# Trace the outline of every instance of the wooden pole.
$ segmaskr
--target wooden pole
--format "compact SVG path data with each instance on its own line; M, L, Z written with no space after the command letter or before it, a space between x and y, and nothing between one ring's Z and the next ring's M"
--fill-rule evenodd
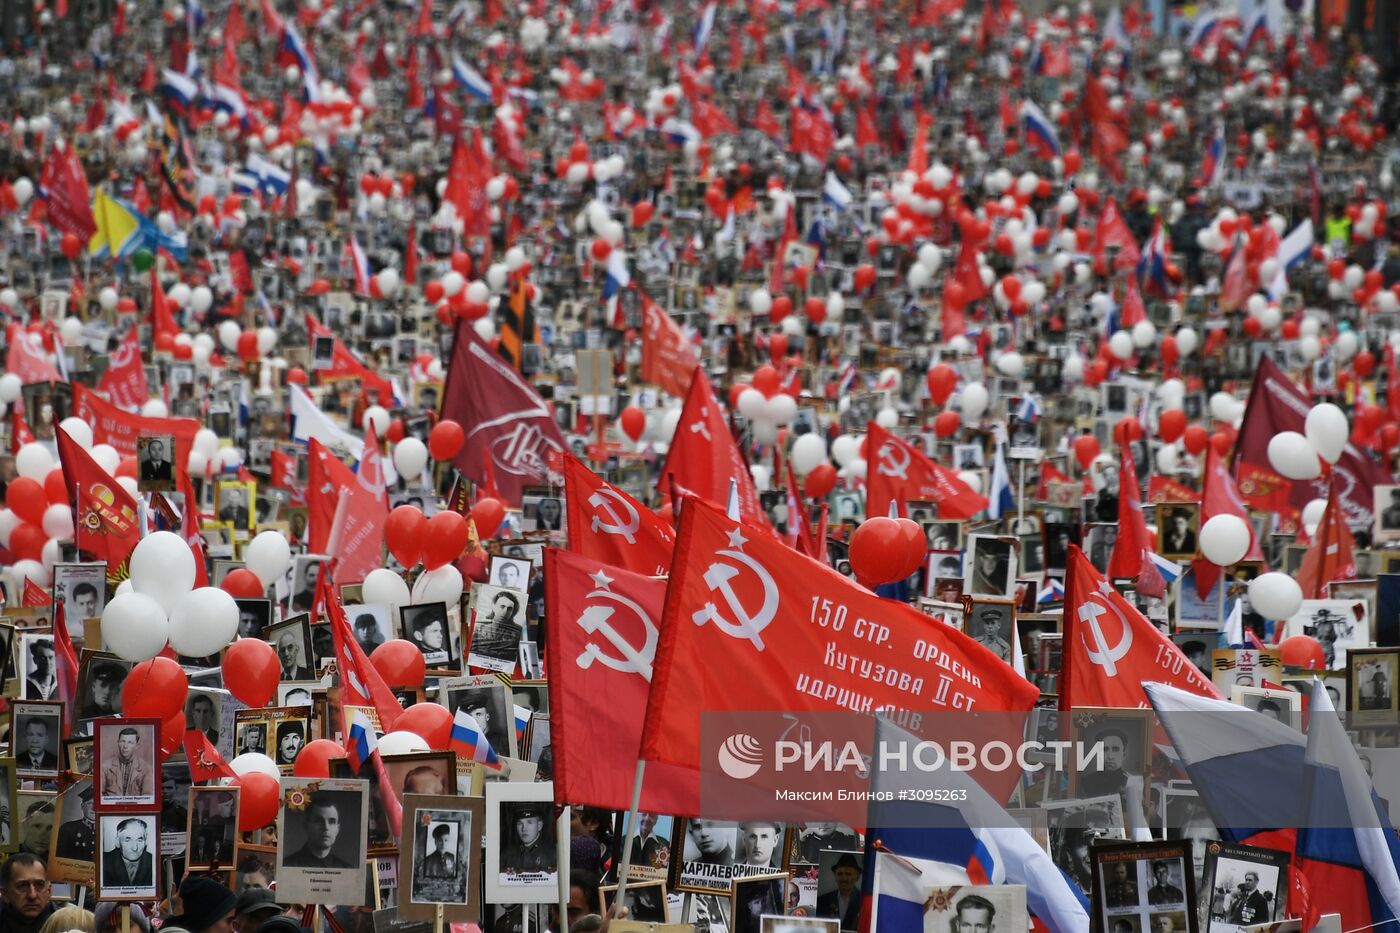
M438 902L435 906L434 929L434 933L443 933L444 927L444 905Z
M614 896L614 904L625 904L626 887L631 863L631 852L630 837L637 825L645 768L645 761L639 759L635 773L632 800L623 840L622 859L618 876L618 886Z
M121 929L122 933L130 933L131 923L131 908L130 904L123 904L121 907Z

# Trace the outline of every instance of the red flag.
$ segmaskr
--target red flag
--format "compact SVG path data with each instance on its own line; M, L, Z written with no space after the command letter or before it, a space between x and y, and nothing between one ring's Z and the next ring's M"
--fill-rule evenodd
M693 98L691 102L692 123L705 139L724 134L738 134L738 127L721 108L700 98Z
M69 147L55 144L42 170L41 185L47 192L46 206L49 222L62 233L71 233L78 237L85 246L96 231L96 224L91 211L91 199L85 173L79 160Z
M124 565L140 539L136 501L93 458L60 427L54 433L69 501L75 503L75 544L82 550L88 551L107 562L110 575L122 580L126 575Z
M181 516L181 533L191 551L195 565L195 588L208 586L208 575L204 551L204 542L200 532L200 516L198 508L198 499L195 494L193 484L185 469L178 468L178 483L184 498L184 510Z
M1117 155L1128 148L1127 113L1113 110L1109 103L1109 96L1106 89L1098 78L1091 74L1086 79L1081 110L1084 121L1089 124L1091 136L1090 148L1093 156L1115 181L1122 182L1123 170Z
M379 403L392 406L394 398L392 384L361 362L330 329L324 326L309 310L306 315L308 333L312 338L324 336L334 337L332 361L331 367L317 371L332 376L353 376L359 379L363 388L378 393Z
M192 780L196 782L210 781L224 777L232 778L237 776L202 730L191 728L186 731L184 739L184 747L189 765Z
M1198 503L1201 495L1196 491L1180 483L1163 476L1154 475L1149 478L1148 499L1152 504L1171 503Z
M1148 532L1140 500L1139 485L1132 456L1125 446L1120 451L1121 468L1119 486L1118 518L1119 529L1107 567L1107 573L1110 578L1139 577L1139 590L1143 592L1141 584L1145 581L1154 592L1146 594L1161 597L1163 581L1153 562L1148 555L1154 548L1154 543Z
M195 436L201 426L200 422L187 418L156 418L130 414L103 400L92 391L75 382L73 386L73 415L80 417L93 428L94 442L110 444L124 457L136 456L138 437L142 435L167 434L174 435L176 446L173 457L177 471L184 471Z
M290 505L299 506L306 506L306 490L297 480L298 464L298 457L274 449L270 456L270 483L272 487L290 491Z
M319 441L313 437L309 442L308 453L308 484L307 499L308 509L307 522L309 547L312 553L327 553L328 546L339 490L350 488L357 483L354 473Z
M780 138L782 134L782 125L773 112L766 99L761 99L756 109L754 119L754 126L764 134L772 138Z
M1203 481L1202 504L1200 520L1202 528L1213 517L1222 514L1232 514L1242 519L1250 530L1251 540L1245 560L1264 560L1260 542L1255 538L1247 506L1241 496L1235 480L1226 470L1220 456L1211 445L1207 450L1206 464ZM1220 567L1202 557L1193 561L1197 590L1202 598L1212 590L1219 576Z
M44 382L56 383L64 381L57 369L48 361L43 352L31 339L30 335L19 324L11 323L6 328L6 337L9 347L5 372L17 375L25 385Z
M1338 493L1338 480L1335 471L1330 477L1327 505L1297 574L1296 578L1305 598L1320 599L1327 597L1327 586L1331 581L1355 579L1354 540L1346 521Z
M1225 270L1220 292L1219 305L1222 311L1232 312L1241 308L1255 291L1254 284L1248 273L1245 247L1241 245L1236 248Z
M140 348L138 328L133 326L128 332L127 336L109 356L108 366L98 383L97 389L106 393L113 404L128 410L139 410L150 396Z
M338 584L360 582L372 570L382 565L384 528L389 512L385 477L377 438L372 423L368 428L358 470L354 474L354 482L339 489L335 515L340 527L333 526L328 552L334 557L332 579Z
M249 32L245 22L241 2L233 2L229 6L223 33L227 44L236 45L246 41L249 36Z
M874 452L867 473L867 517L888 516L891 502L895 502L901 515L906 514L906 502L913 500L931 500L937 502L940 519L966 519L987 508L989 500L975 491L958 477L956 471L937 464L907 442L893 435L874 422L869 422L867 436L867 450Z
M1128 329L1140 322L1147 320L1144 304L1134 276L1128 276L1125 296L1121 308L1119 325L1121 329Z
M419 0L419 7L417 19L414 30L414 36L433 36L434 30L432 15L432 0Z
M491 159L485 150L480 130L473 128L470 145L459 138L454 145L448 185L444 193L444 199L454 205L458 219L463 222L463 237L490 236L490 209L485 189L492 171Z
M1116 268L1127 268L1135 265L1140 257L1139 245L1123 217L1115 199L1109 196L1096 226L1095 236L1091 252L1096 258L1107 261L1107 251L1109 247L1117 247L1118 251L1115 261Z
M1042 460L1040 474L1035 494L1035 498L1039 500L1047 500L1049 496L1048 483L1064 483L1071 482L1070 478L1063 473L1047 460Z
M419 249L416 233L416 225L410 222L407 238L403 274L403 281L407 284L418 284L418 270L420 262Z
M22 598L22 606L36 608L50 605L53 601L49 592L39 587L32 579L25 577Z
M722 511L694 497L685 499L669 581L643 735L642 759L690 768L701 768L700 708L709 713L782 710L796 714L844 709L866 712L879 708L1023 712L1038 699L1038 690L1018 675L996 654L951 627L935 624L910 606L879 597L823 564L797 553L754 524L729 520ZM860 627L826 625L832 619L880 619L883 645L874 648L856 635ZM918 659L940 657L936 666Z
M658 482L663 494L670 495L673 490L691 493L723 506L727 503L731 478L737 481L740 513L748 519L762 522L764 514L747 463L731 432L708 379L701 368L697 367Z
M525 485L560 485L563 479L551 465L555 456L569 449L547 405L525 378L482 341L472 327L458 323L442 397L441 418L458 422L466 433L466 444L452 463L473 482L483 483L489 463L505 502L519 504Z
M687 340L681 328L662 307L653 301L643 291L642 295L643 309L642 352L641 376L644 381L657 385L672 396L682 397L688 393L693 375L699 363L692 344Z
M1221 698L1211 681L1196 668L1166 634L1162 633L1100 575L1078 547L1070 544L1066 580L1062 665L1060 677L1060 709L1087 707L1150 708L1142 685L1146 682L1160 682L1207 698Z
M858 109L856 113L857 117L855 142L858 149L878 146L880 141L879 133L875 122L874 103L872 99L867 105Z
M563 460L568 541L568 549L588 559L625 568L633 572L649 575L664 575L669 565L675 538L672 528L652 511L629 495L596 475L574 456L565 453Z
M636 762L638 758L658 638L658 626L666 596L667 583L551 547L545 551L545 588L548 618L558 621L545 645L551 681L551 716L555 782L561 799L608 808L629 807ZM699 772L660 763L649 764L643 788L643 809L675 814L693 809L699 793Z
M57 698L65 704L67 709L72 709L76 699L79 670L77 656L68 627L65 602L59 599L54 615L53 632L55 651L57 691ZM71 716L64 716L64 734L66 738L69 733ZM26 577L26 590L31 583Z
M35 441L35 437L26 422L23 415L22 406L16 405L13 410L12 419L11 454L17 454L20 448L26 444Z
M790 115L790 140L789 147L792 152L807 154L820 163L825 164L835 144L835 132L827 118L821 113L801 105L792 108Z
M406 86L405 107L411 111L421 111L426 103L420 80L416 46L410 44L406 69Z
M317 602L325 605L334 644L342 706L375 707L380 720L380 728L387 734L403 709L378 670L369 660L364 651L354 637L339 598L332 589L328 575L322 574L317 583ZM347 716L345 734L349 733Z
M910 149L907 166L908 170L914 172L916 176L921 177L928 167L928 158L927 145L928 133L933 121L932 114L919 110L917 121L917 128Z

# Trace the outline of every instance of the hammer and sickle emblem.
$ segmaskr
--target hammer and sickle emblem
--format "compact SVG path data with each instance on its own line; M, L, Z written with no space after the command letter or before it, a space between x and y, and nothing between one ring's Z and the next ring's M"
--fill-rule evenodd
M658 641L658 630L645 611L634 600L605 589L599 589L589 594L589 598L609 599L631 611L644 627L646 640L640 649L632 643L612 625L611 620L617 610L611 606L591 602L575 622L589 634L599 634L617 651L620 657L607 653L602 646L590 641L584 647L576 662L581 669L588 669L596 661L613 670L641 674L649 683L652 679L652 665Z
M888 442L879 449L877 469L881 475L907 480L907 473L911 458L909 452L901 446Z
M739 562L754 572L762 583L763 601L758 611L751 614L731 585L731 581L743 572L739 567L725 563L712 563L702 575L709 590L721 593L733 622L711 601L691 615L696 625L712 622L729 637L748 639L761 652L765 647L760 633L772 622L778 607L778 596L775 581L764 567L748 555L736 550L723 549L717 552L717 556L727 557Z
M600 489L589 497L588 502L596 511L592 518L592 530L596 532L600 531L610 535L622 535L629 544L636 544L636 534L639 529L640 517L635 507L614 490L605 487ZM621 516L614 503L621 506L627 515L626 520ZM608 520L604 520L604 513Z
M1133 638L1131 628L1121 614L1092 598L1079 607L1078 615L1081 622L1087 623L1093 639L1093 646L1081 633L1081 637L1088 649L1088 657L1091 662L1103 668L1109 677L1117 677L1116 663L1125 657L1132 645ZM1110 648L1108 644L1098 618L1112 610L1122 623L1123 633L1118 643Z
M708 418L708 407L702 407L700 414L700 419L690 425L690 429L691 433L700 433L708 442L713 440L709 430L708 425L704 419Z

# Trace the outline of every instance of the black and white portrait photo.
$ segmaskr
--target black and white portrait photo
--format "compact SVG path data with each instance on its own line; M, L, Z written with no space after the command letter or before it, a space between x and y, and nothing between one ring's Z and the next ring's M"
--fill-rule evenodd
M971 535L968 539L968 557L966 569L966 593L999 596L1010 596L1016 573L1017 556L1012 541L986 535Z
M275 723L276 730L274 739L275 749L274 759L279 766L291 768L307 741L307 721L300 719L283 719Z
M116 716L121 713L122 687L127 674L135 664L104 655L89 656L80 669L76 699L77 718L82 720Z
M84 620L100 617L106 604L106 563L56 563L53 572L53 599L64 604L66 623L71 636L82 635Z
M283 682L309 681L315 679L315 664L311 654L311 636L309 618L304 615L269 627L267 638L276 651L281 669L279 679Z
M557 895L559 862L552 782L493 782L486 785L485 794L487 815L486 838L493 841L487 846L486 895L487 901L531 903L552 901Z
M368 655L380 645L394 637L390 622L390 610L388 606L372 605L353 605L345 607L345 613L351 627L352 634L362 650Z
M782 914L786 910L788 877L785 873L771 873L735 880L732 911L733 923L731 930L735 933L761 933L761 918L766 915Z
M1378 543L1400 540L1400 485L1381 485L1374 488L1375 518L1375 530L1374 541Z
M728 892L731 880L738 873L735 867L736 854L739 848L738 823L704 818L677 820L676 841L672 843L670 889L697 892Z
M293 573L291 589L291 610L295 612L309 612L313 607L318 580L328 558L324 555L296 555L293 560Z
M357 780L313 779L284 776L281 783L281 804L278 820L277 880L279 897L298 902L359 903L364 891L367 818L366 783Z
M498 555L491 557L489 583L506 589L525 590L528 585L531 569L529 560L511 558Z
M24 632L20 637L19 648L24 680L21 691L21 698L28 700L56 700L58 686L55 650L52 636Z
M464 710L475 719L476 726L486 737L497 754L514 758L518 756L517 739L514 729L513 703L509 689L493 677L485 676L477 678L463 678L447 681L442 688L445 705L454 714Z
M173 435L142 435L137 438L138 479L138 489L142 491L170 491L176 489L174 464L175 452L175 440Z
M246 754L267 754L267 738L268 722L262 720L237 723L236 749L235 756Z
M54 869L61 863L77 863L81 870L91 873L95 860L97 837L97 829L95 805L95 791L91 780L84 780L76 783L57 799L56 823L57 827L51 852L53 863L50 873L52 881L56 873ZM83 880L79 877L71 880Z
M191 688L185 704L186 728L201 731L215 747L219 746L222 732L221 713L223 698L222 691L201 688Z
M98 788L97 805L99 812L114 808L158 808L156 775L158 768L160 725L156 720L140 719L98 720L95 727Z
M1200 515L1198 505L1193 503L1174 503L1169 506L1159 507L1158 532L1158 553L1165 557L1186 560L1192 559L1196 555Z
M1094 878L1092 900L1096 930L1111 931L1120 921L1127 920L1143 933L1175 929L1178 917L1182 922L1182 933L1191 933L1197 929L1194 916L1188 930L1185 924L1185 913L1189 908L1193 914L1196 903L1193 877L1189 877L1190 843L1179 841L1142 841L1098 844L1093 847L1091 856Z
M230 523L236 531L252 531L253 525L256 483L249 481L224 481L217 485L215 493L215 509L219 521Z
M1353 649L1348 652L1348 664L1347 708L1356 713L1369 713L1368 719L1380 720L1379 713L1397 711L1396 681L1400 674L1400 651L1393 649L1369 649Z
M629 882L624 894L624 906L629 910L628 919L639 923L667 923L667 900L664 881L640 881L635 883ZM617 885L599 888L605 914L611 909L616 900Z
M1087 895L1091 892L1093 881L1090 853L1092 847L1102 841L1125 839L1125 827L1121 797L1115 794L1098 797L1088 797L1067 801L1044 801L1041 806L1046 810L1051 856L1058 867Z
M543 497L525 496L522 501L522 528L526 531L558 531L563 529L563 500L556 497Z
M925 929L959 933L975 931L995 931L999 933L1026 933L1028 926L1025 889L1016 886L998 885L968 885L943 889L947 894L930 907L925 916Z
M1319 599L1304 599L1298 611L1286 621L1284 635L1290 637L1299 634L1307 635L1317 640L1324 652L1324 667L1329 670L1342 668L1349 649L1368 647L1371 641L1369 604L1363 600Z
M1014 605L1009 602L979 600L973 604L965 623L965 633L1009 664L1012 660Z
M150 901L157 897L158 875L156 871L156 857L158 845L157 818L155 814L113 814L100 816L99 823L101 856L98 865L98 898L105 900L130 901Z
M233 864L238 798L238 790L233 788L195 787L190 795L190 807L188 817L188 847L186 861L188 867L227 866Z
M452 666L455 660L452 654L452 641L450 636L447 604L440 602L404 606L400 607L401 630L404 638L416 646L423 655L426 665L430 668L440 668Z
M18 775L22 777L45 778L57 778L59 770L59 751L62 738L62 724L63 704L57 701L47 702L16 702L11 706L12 737L12 751Z
M473 813L469 810L418 809L411 825L412 835L412 859L409 878L409 899L416 903L469 904L472 892L468 884L473 852Z
M265 638L272 618L271 600L263 598L234 598L239 612L238 637L261 640Z
M1287 877L1288 853L1276 850L1217 842L1207 846L1204 890L1212 893L1208 906L1207 933L1233 933L1241 927L1268 923L1283 917L1287 894Z
M1085 713L1074 718L1075 738L1084 743L1084 747L1095 751L1102 750L1101 758L1096 756L1074 775L1076 795L1084 797L1094 797L1110 794L1123 794L1132 783L1138 800L1145 800L1144 780L1150 758L1150 719L1131 710Z
M525 630L526 612L526 595L523 591L507 589L487 584L476 586L475 622L473 626L468 663L472 666L508 673L514 669Z

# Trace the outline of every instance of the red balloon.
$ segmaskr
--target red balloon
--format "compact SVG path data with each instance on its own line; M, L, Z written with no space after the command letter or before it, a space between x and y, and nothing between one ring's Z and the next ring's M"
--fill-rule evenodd
M937 436L945 438L956 434L961 424L961 418L957 412L949 411L943 411L934 420L934 429Z
M137 461L135 457L125 457L120 460L114 478L119 478L122 476L127 476L133 479L137 479Z
M619 420L623 433L634 442L639 440L646 428L646 417L642 409L636 406L627 406L621 413Z
M606 240L602 238L595 238L590 245L590 252L594 260L600 263L606 261L612 250L611 244Z
M806 494L812 498L824 498L833 490L837 479L837 472L834 466L829 463L822 463L812 469L807 475L804 482Z
M1286 667L1320 670L1325 668L1325 651L1319 642L1311 636L1303 635L1296 635L1283 640L1279 645L1281 660Z
M394 554L394 559L406 567L411 567L423 558L423 536L427 529L428 521L423 515L423 510L414 505L401 505L389 513L389 520L384 526L384 543L388 545L390 554Z
M1384 411L1376 404L1365 404L1357 416L1357 422L1364 434L1370 434L1379 428L1384 419Z
M898 518L897 521L903 536L904 561L902 567L902 572L897 579L906 579L922 565L927 555L927 537L921 526L917 523L907 518Z
M424 297L429 303L435 304L443 298L445 293L444 287L440 281L435 280L426 284L423 291Z
M654 205L648 201L643 201L634 205L632 211L632 222L634 227L641 227L646 225L654 214Z
M1180 409L1169 409L1162 412L1159 417L1158 429L1161 439L1168 443L1173 443L1181 438L1186 429L1188 421L1185 412Z
M276 820L280 801L280 781L261 771L247 773L234 779L232 785L240 788L239 805L239 832L250 832L263 828ZM344 748L339 750L343 757Z
M46 477L44 483L44 491L49 504L61 504L68 503L68 494L62 468L54 468Z
M1078 463L1083 470L1088 470L1094 459L1101 453L1101 447L1097 438L1092 435L1080 435L1071 443Z
M1199 425L1192 425L1187 427L1183 435L1184 446L1191 455L1198 455L1203 452L1209 440L1209 433L1205 428Z
M240 360L247 361L256 361L260 355L256 331L244 331L239 334L237 345L237 354Z
M1400 442L1400 427L1392 422L1383 425L1378 433L1377 449L1383 453L1387 453L1393 450Z
M407 731L418 735L434 750L446 750L449 746L454 714L441 704L432 702L421 702L405 708L394 723L394 731Z
M457 455L463 447L465 438L464 431L457 422L449 419L438 422L431 431L429 437L429 450L434 459L441 462L449 461Z
M266 706L275 694L280 677L281 667L275 651L268 642L253 638L239 638L232 643L225 652L221 665L224 681L231 693L248 707L259 708Z
M183 710L179 710L172 716L162 722L160 744L160 761L163 762L183 746L183 742L187 729L186 718Z
M41 527L29 522L23 522L12 530L10 540L10 550L18 559L42 560L43 547L47 543L48 537Z
M875 266L869 263L864 263L857 266L853 276L854 289L858 292L864 292L875 284L877 272Z
M402 418L395 418L391 422L385 434L385 439L392 443L396 443L401 440L406 436L406 429L405 424Z
M300 385L306 385L308 381L307 373L300 367L294 367L287 372L286 379L288 383Z
M1121 447L1125 447L1128 443L1142 438L1143 432L1141 423L1134 416L1126 416L1116 423L1114 429L1114 440Z
M739 395L750 387L747 383L741 382L733 382L728 389L728 400L730 409L737 408Z
M1231 436L1223 431L1217 431L1210 436L1209 443L1219 456L1223 456L1227 455L1232 445L1233 441Z
M882 516L876 516L863 521L851 537L849 552L850 564L862 585L871 586L892 582L901 578L896 576L903 568L906 545L903 530L897 520Z
M469 532L465 517L454 511L447 510L438 513L428 520L422 536L423 560L425 569L434 570L457 559L466 547L469 539Z
M805 301L803 307L804 313L808 320L813 323L821 323L826 319L827 313L827 308L826 303L821 297L808 297Z
M11 480L6 490L6 501L12 511L23 521L42 526L43 515L48 505L48 498L42 485L34 479L22 476Z
M936 405L942 406L948 400L955 388L958 380L958 375L956 370L946 364L940 363L930 369L927 376L927 382L931 398Z
M751 380L753 388L757 389L767 398L772 398L780 389L780 378L776 369L769 365L763 365L756 369Z
M489 497L480 499L471 509L471 517L476 527L478 537L483 540L491 538L499 528L505 517L505 510L503 504L498 500Z
M259 578L251 571L244 568L237 568L226 575L219 587L236 598L263 598L266 594L266 589Z
M1362 351L1356 355L1353 361L1353 369L1357 376L1364 379L1374 370L1375 364L1375 356L1369 351Z
M82 243L78 235L71 233L63 233L60 244L62 253L70 260L76 259L82 248Z
M158 656L135 665L122 683L122 714L129 718L153 718L165 721L182 711L188 690L188 677L177 662L167 657Z
M422 684L426 669L426 664L423 653L410 641L400 638L386 641L375 648L369 656L371 662L384 678L387 684L392 687L402 687Z
M770 311L770 321L776 323L792 313L792 301L790 297L785 294L781 294L774 297Z
M329 778L329 764L331 759L344 757L347 750L340 744L328 739L316 739L303 746L293 765L293 776L309 778Z
M779 360L786 356L789 344L787 336L781 333L775 333L769 339L769 347L770 359Z

